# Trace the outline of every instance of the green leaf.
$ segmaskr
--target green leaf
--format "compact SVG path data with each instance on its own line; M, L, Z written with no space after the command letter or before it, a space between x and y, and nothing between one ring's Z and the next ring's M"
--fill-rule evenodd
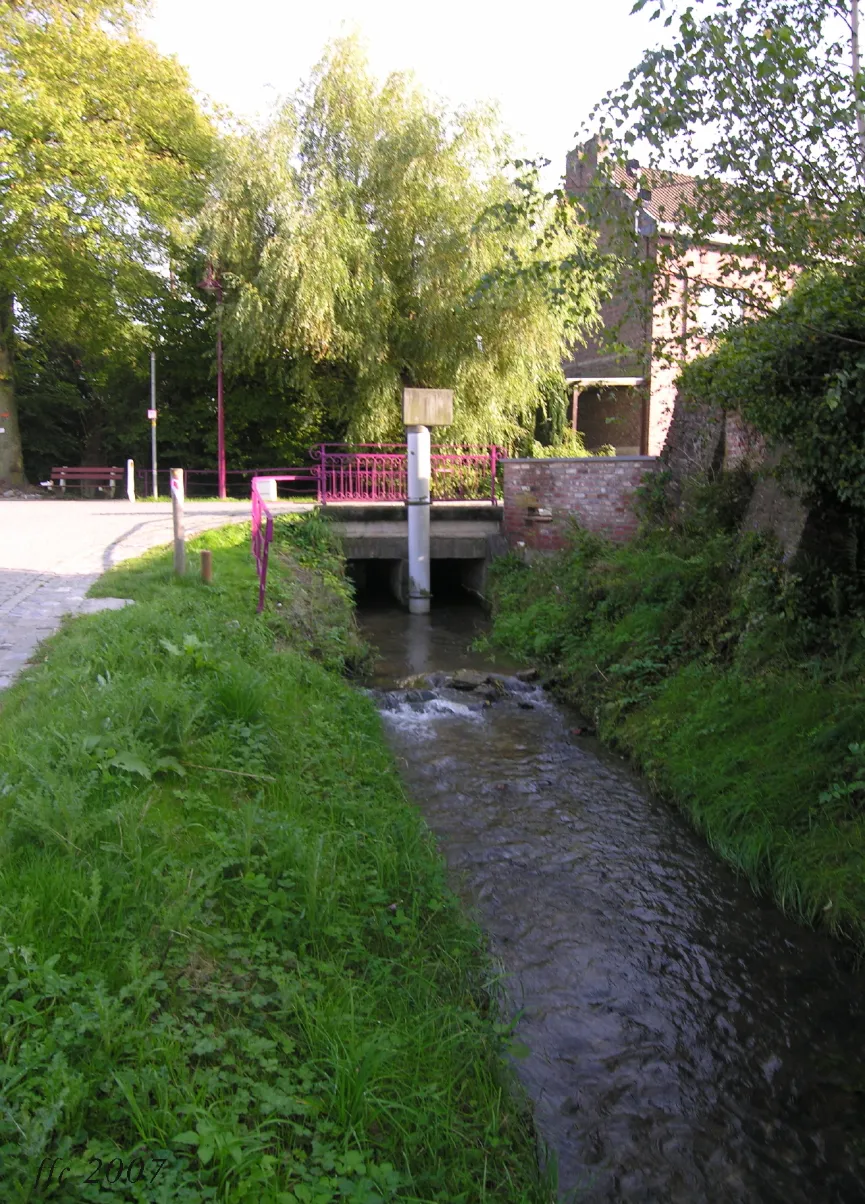
M186 777L186 769L177 759L171 756L160 756L156 761L154 765L154 771L163 770L170 771L182 777Z
M127 772L137 774L148 780L152 778L151 770L140 757L130 752L120 751L109 760L109 765Z

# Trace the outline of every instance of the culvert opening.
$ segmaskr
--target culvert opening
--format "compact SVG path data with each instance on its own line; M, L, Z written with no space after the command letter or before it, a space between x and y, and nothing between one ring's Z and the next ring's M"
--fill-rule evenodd
M479 600L469 589L470 566L476 562L462 559L435 559L431 565L431 589L433 606L462 604L477 605Z
M345 571L354 585L356 606L360 609L378 609L392 607L405 607L407 603L407 567L404 561L376 559L349 559ZM431 603L433 608L458 606L462 605L476 607L482 605L485 561L454 558L434 559L431 563Z
M348 560L346 566L347 575L354 585L356 606L362 609L376 609L389 606L397 606L398 602L393 590L393 578L398 569L398 562L384 559L369 559L365 560Z

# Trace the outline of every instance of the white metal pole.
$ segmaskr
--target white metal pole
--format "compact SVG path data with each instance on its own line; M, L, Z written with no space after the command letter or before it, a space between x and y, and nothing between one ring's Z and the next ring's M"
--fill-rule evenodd
M407 426L407 484L409 611L413 614L428 614L430 609L430 434L428 426Z
M127 497L130 502L135 502L134 467L134 462L131 458L127 460L127 472L126 481Z

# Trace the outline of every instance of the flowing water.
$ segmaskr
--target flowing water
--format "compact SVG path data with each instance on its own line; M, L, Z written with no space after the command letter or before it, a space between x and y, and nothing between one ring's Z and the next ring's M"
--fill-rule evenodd
M751 1201L808 1204L865 1201L865 980L844 948L789 921L721 864L672 806L654 799L621 760L575 730L580 720L551 702L540 689L515 681L509 663L492 664L467 648L485 626L480 610L455 606L414 617L393 609L360 611L361 626L381 652L375 686L404 779L443 848L457 887L486 930L520 1019L516 1033L531 1051L516 1067L533 1099L538 1128L557 1158L562 1200L577 1188L579 1201L708 1204ZM509 693L490 704L445 685L448 673L468 665L504 673ZM432 673L426 690L395 689L401 678Z

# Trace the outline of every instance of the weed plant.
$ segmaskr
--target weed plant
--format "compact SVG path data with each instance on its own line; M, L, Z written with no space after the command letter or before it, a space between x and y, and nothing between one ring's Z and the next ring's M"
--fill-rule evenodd
M255 616L256 582L245 528L224 528L191 542L189 576L174 579L167 550L109 572L93 592L134 598L132 607L75 620L40 648L39 660L0 701L0 1200L15 1201L249 1201L261 1204L403 1201L550 1201L553 1190L539 1176L531 1122L502 1062L509 1029L496 1019L494 977L481 938L446 886L441 860L418 814L403 795L372 701L336 672L359 669L366 654L353 625L350 592L324 522L300 518L278 524L267 613ZM213 549L214 586L197 579L196 550Z
M865 943L865 616L849 605L849 593L835 583L789 570L773 542L740 530L749 491L746 471L688 486L680 508L671 508L664 481L649 482L642 500L645 523L639 539L616 547L574 527L567 551L530 566L514 555L501 559L493 571L494 643L546 667L549 681L560 696L594 718L602 735L630 754L659 789L678 802L719 853L798 916ZM843 611L832 599L847 598Z

